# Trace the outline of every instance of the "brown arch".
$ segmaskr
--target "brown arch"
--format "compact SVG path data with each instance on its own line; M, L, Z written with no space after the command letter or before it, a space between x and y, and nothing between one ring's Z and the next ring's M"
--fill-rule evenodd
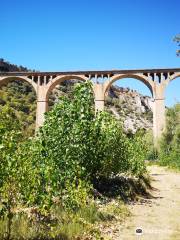
M77 75L66 75L64 76L58 76L56 77L51 81L47 84L46 98L48 101L49 94L55 87L57 85L65 81L66 80L77 80L86 81L89 79L83 76Z
M36 93L37 95L37 87L36 83L32 81L32 80L27 77L23 77L11 76L5 76L7 77L3 77L1 78L0 76L0 88L3 84L4 85L13 80L18 80L27 82L32 86Z
M119 75L112 77L110 81L105 82L104 96L108 90L113 83L118 80L128 78L132 78L136 79L140 81L146 85L150 91L153 97L153 81L148 79L148 77L140 75L141 74L119 74Z

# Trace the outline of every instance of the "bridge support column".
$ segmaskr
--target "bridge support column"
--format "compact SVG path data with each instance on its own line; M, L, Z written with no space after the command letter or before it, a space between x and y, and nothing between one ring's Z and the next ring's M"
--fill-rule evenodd
M165 102L164 91L165 87L161 84L157 84L155 89L154 96L153 113L153 131L154 141L155 147L158 147L158 142L160 139L165 128Z
M93 87L94 87L95 101L95 109L96 113L98 111L103 111L104 109L104 104L105 100L104 93L104 86L103 84L95 83Z
M44 119L44 113L48 111L48 102L45 95L45 90L43 86L39 86L37 94L37 101L36 118L36 131L43 125L45 117Z
M161 138L163 130L164 130L165 126L165 99L156 99L154 100L153 113L153 129L155 145L157 146L158 140Z

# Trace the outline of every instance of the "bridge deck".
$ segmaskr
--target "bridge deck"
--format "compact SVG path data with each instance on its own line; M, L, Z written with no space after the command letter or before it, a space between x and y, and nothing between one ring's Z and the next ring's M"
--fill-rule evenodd
M96 74L100 76L101 75L111 75L120 74L124 74L147 73L171 73L180 72L180 68L166 68L162 69L142 69L124 70L102 70L104 71L99 70L95 71L97 70L89 71L91 70L85 71L75 71L49 72L0 72L0 76L33 76L56 75L94 75Z

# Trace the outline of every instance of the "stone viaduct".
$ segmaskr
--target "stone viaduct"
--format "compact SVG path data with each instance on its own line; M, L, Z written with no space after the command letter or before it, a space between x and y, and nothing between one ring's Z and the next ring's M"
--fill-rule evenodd
M168 84L174 79L180 76L180 68L173 69L154 69L132 70L122 70L100 71L87 71L65 72L0 72L0 87L6 83L11 80L18 80L25 81L32 85L36 93L37 97L36 129L43 125L44 119L44 114L48 109L48 100L49 94L54 87L62 82L66 80L78 80L85 81L90 80L93 82L93 86L95 101L95 106L96 110L102 111L104 109L105 95L109 88L115 81L126 78L133 78L138 80L144 83L149 89L151 93L154 100L153 113L153 134L156 143L159 138L165 126L165 91ZM98 79L101 79L100 83L99 83Z

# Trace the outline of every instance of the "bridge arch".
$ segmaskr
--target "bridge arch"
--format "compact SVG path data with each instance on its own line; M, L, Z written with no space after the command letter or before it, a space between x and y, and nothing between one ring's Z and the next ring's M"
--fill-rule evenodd
M24 81L30 84L33 88L36 94L37 94L37 84L27 77L13 76L8 76L4 77L0 77L0 87L7 84L8 82L13 81L19 80L20 81Z
M67 80L74 80L87 81L88 79L87 77L79 75L65 75L63 76L58 76L56 77L51 81L47 84L47 88L45 98L46 96L46 101L48 101L49 95L52 90L59 84Z
M25 76L4 76L0 77L0 88L5 88L1 90L6 94L2 94L1 99L2 100L1 104L3 107L4 103L9 102L11 107L18 113L17 116L21 119L20 121L23 131L25 131L27 136L34 136L36 117L35 106L37 101L38 93L37 84L34 82L29 78ZM12 91L8 92L10 88L14 87L15 85L15 87ZM21 94L17 96L18 90L20 90ZM17 105L16 103L16 99L20 100ZM14 94L15 92L15 95L12 99L12 94ZM21 89L22 85L24 87ZM24 97L26 98L24 101Z
M104 97L106 93L109 89L112 84L116 81L121 79L132 78L140 81L147 86L150 91L152 95L153 96L154 96L153 89L153 81L149 79L145 76L141 74L121 74L117 75L111 78L110 80L105 82L104 85Z
M180 102L179 92L180 86L180 81L177 80L180 80L180 73L176 73L172 75L171 76L167 81L166 86L164 91L165 101L165 105L168 107L170 107L174 105L175 104Z
M180 77L180 72L176 73L175 73L172 75L171 76L168 80L167 84L168 84L172 81L179 77Z
M122 96L118 96L112 87L112 92L110 92L110 96L108 93L110 89L111 86L117 81L118 81L118 86L121 88L123 85L123 88L129 88L130 91L129 95L134 96L134 101L138 103L139 102L133 93L134 90L138 91L138 83L140 83L139 88L140 86L139 90L143 90L145 91L140 91L142 95L154 97L154 91L153 87L154 83L149 77L142 74L132 74L127 73L123 74L119 74L110 78L109 81L105 82L104 89L104 108L112 113L119 119L121 119L123 125L127 131L131 131L134 132L140 128L136 126L140 125L142 120L139 114L143 112L144 111L145 113L145 107L141 110L138 109L133 119L131 115L132 111L134 113L136 107L132 106L127 101L126 95L124 95L123 91L119 94ZM146 117L152 121L148 121L148 123L144 123L144 127L152 127L153 116L152 112L153 108L153 101L149 101L148 104L150 108L147 113ZM133 82L134 80L135 84L134 86ZM121 81L125 85L121 84ZM126 106L128 106L126 111ZM145 100L144 104L147 101ZM126 81L127 79L127 83L126 85ZM131 81L128 80L133 80Z

